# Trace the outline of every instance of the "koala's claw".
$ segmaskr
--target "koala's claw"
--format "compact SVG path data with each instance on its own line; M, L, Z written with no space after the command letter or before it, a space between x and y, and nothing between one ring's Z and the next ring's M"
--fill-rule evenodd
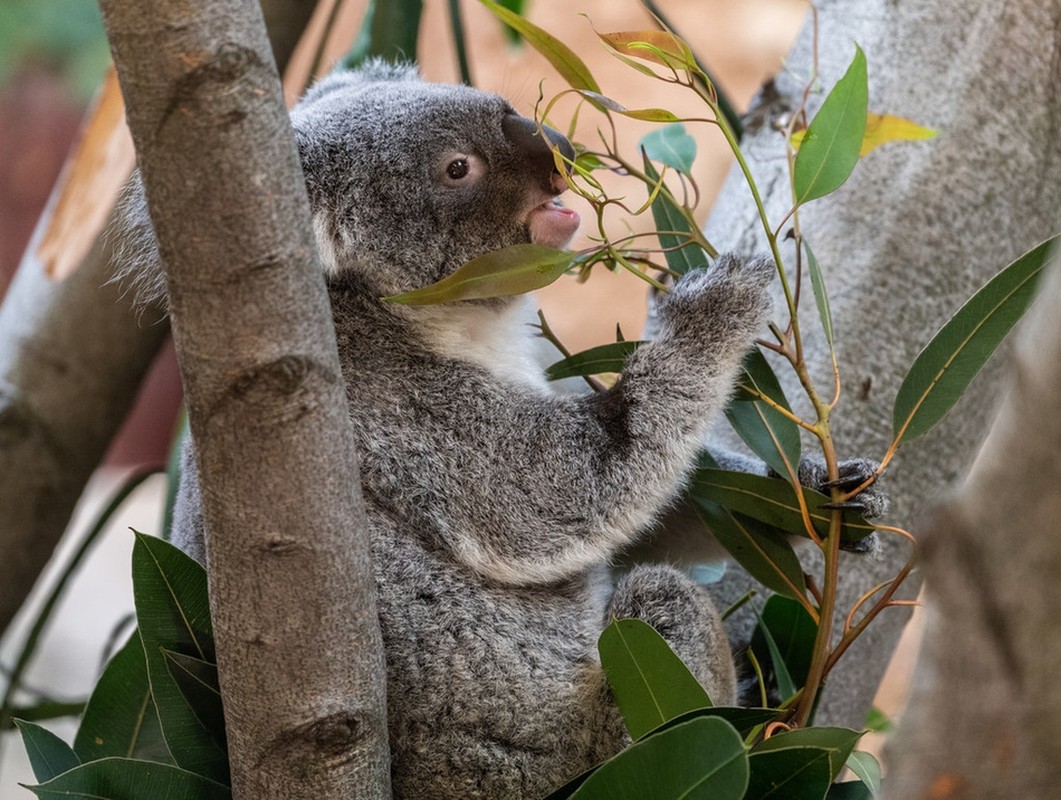
M857 501L847 501L845 502L826 503L819 506L822 508L832 510L852 510L860 512L864 512L867 509L864 503Z
M868 479L876 474L879 464L873 460L861 458L845 460L839 464L840 478L828 481L825 471L825 464L818 459L805 458L800 465L800 480L803 485L825 492L835 487L847 493L858 488ZM825 509L837 508L856 511L868 519L878 518L886 514L889 506L889 499L875 482L864 489L855 497L842 503L832 503L822 504Z

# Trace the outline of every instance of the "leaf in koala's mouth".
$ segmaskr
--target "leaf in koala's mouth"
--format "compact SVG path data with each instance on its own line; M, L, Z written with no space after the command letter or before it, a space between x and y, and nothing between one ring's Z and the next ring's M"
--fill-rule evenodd
M574 234L580 222L580 218L577 212L563 206L558 197L554 197L531 210L527 217L527 221L532 243L559 248L565 246Z
M385 301L411 305L429 305L455 301L509 296L523 294L549 285L572 267L579 254L538 244L520 244L490 252L473 260L438 282L400 295L381 298Z

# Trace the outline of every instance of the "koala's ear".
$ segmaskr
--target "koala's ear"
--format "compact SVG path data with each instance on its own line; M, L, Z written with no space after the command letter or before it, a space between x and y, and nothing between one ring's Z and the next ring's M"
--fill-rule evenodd
M420 81L421 77L416 64L405 62L397 64L380 58L371 58L355 69L337 69L310 87L300 100L300 104L312 103L335 91L364 88L373 83L407 81Z

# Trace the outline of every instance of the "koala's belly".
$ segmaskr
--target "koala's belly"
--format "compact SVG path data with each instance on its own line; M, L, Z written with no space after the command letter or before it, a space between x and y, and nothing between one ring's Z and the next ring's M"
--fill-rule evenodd
M373 543L379 589L379 611L388 667L388 708L395 798L536 798L595 763L599 756L599 719L595 719L602 684L594 647L603 623L603 602L593 574L552 586L518 588L490 585L443 555L428 552L390 520L375 519Z

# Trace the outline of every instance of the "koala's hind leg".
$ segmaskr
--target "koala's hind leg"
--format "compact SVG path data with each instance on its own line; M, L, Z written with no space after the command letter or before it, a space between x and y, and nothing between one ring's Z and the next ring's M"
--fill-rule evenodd
M707 590L673 568L661 565L633 567L619 582L607 608L608 619L636 618L645 621L659 632L708 692L715 705L732 705L736 700L736 681L734 663L729 643L719 614Z

